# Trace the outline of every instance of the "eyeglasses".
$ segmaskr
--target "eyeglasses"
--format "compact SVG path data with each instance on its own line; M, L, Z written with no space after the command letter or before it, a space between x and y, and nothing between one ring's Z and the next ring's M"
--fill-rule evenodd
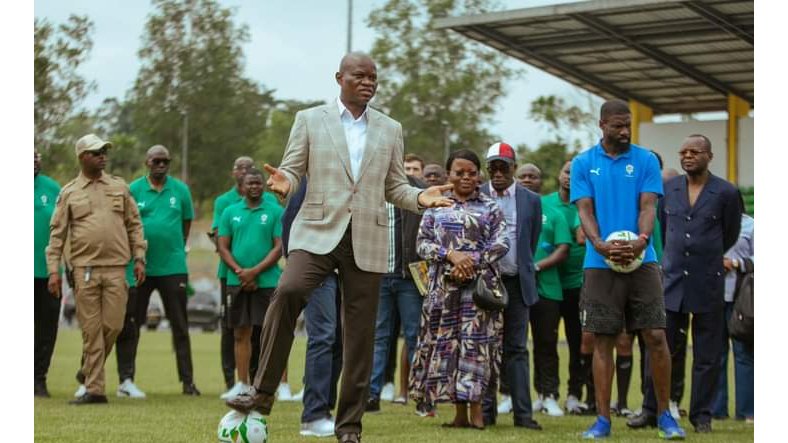
M510 170L510 165L505 163L501 164L499 164L491 165L487 167L487 171L491 174L493 174L496 172L500 172L505 174L509 172Z
M706 154L710 152L709 150L684 149L683 148L680 152L679 150L679 156L682 157L689 155L693 157L695 157L701 154Z
M170 159L166 158L155 158L150 161L155 165L160 165L158 164L165 165L169 165L171 161Z
M107 147L103 147L102 149L96 150L87 151L88 153L94 157L105 156L108 154L108 149Z

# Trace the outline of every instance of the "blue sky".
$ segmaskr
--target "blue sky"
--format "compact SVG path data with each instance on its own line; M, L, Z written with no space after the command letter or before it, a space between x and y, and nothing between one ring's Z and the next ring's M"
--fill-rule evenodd
M223 5L236 8L235 21L249 25L251 39L244 47L247 76L276 91L275 97L283 99L333 99L338 92L333 75L346 48L347 0L220 0ZM58 23L62 22L72 13L88 15L95 24L93 52L81 71L85 77L97 82L97 89L83 103L88 108L95 108L107 97L123 97L132 84L139 68L137 55L146 18L151 9L150 1L128 0L120 2L101 0L35 0L34 15ZM555 77L511 58L508 62L512 67L525 68L526 74L521 78L508 84L508 96L500 102L490 130L511 144L525 143L533 147L550 136L545 127L528 119L530 101L540 95L557 94L574 103L585 104L588 100L587 93ZM373 9L384 4L386 0L354 0L353 50L370 50L376 34L366 26L366 18ZM500 2L509 9L567 2L559 0L509 0ZM593 142L591 135L586 135L586 141Z

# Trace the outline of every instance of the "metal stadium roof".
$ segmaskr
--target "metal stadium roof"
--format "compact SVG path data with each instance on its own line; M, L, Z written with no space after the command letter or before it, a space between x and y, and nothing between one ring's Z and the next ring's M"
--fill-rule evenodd
M606 98L634 99L651 108L654 113L684 113L727 110L727 93L734 94L754 105L754 0L594 0L583 2L439 19L436 24L439 28L448 28L552 74L591 92Z

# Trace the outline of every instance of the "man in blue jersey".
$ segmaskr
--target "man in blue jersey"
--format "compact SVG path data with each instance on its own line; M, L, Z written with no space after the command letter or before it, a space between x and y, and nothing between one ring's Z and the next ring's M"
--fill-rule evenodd
M604 135L597 145L577 156L571 166L570 200L577 205L583 230L587 238L580 312L583 330L595 334L593 370L598 414L597 420L582 436L588 439L604 438L610 435L610 401L613 370L613 351L617 335L625 328L629 331L640 331L646 343L652 364L652 371L658 405L659 436L669 439L683 439L684 433L668 410L670 379L670 356L665 336L666 318L660 275L652 242L657 198L664 193L657 159L648 150L630 143L631 127L631 113L626 103L620 100L609 100L601 108L599 125ZM620 264L627 264L644 252L643 264L633 272L626 274L613 271L606 263L605 258ZM607 235L620 230L632 231L639 236L635 241L606 241Z

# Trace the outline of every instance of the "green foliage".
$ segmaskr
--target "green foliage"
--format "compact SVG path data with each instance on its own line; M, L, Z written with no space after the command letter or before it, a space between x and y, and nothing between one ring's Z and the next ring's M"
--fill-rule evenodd
M568 153L566 144L559 140L542 142L537 149L531 150L525 145L517 145L518 157L518 164L521 165L528 163L532 163L538 167L541 171L542 181L542 194L545 195L558 190L558 175L565 162L577 152Z
M87 16L70 15L66 23L56 26L44 19L34 19L34 145L45 154L54 143L63 143L63 137L58 132L66 120L74 115L76 106L95 86L94 82L89 82L78 73L78 69L87 59L92 48L91 34L94 26Z
M174 157L171 171L176 175L181 169L181 151L184 117L188 115L189 181L196 203L215 197L229 184L226 172L230 170L234 159L241 155L251 155L259 146L268 114L274 102L271 91L244 77L242 45L250 40L248 29L233 22L234 11L223 7L215 0L153 0L153 9L144 28L142 48L138 51L142 66L129 97L134 133L144 147L162 143L169 148Z
M485 12L493 9L493 2L489 0L390 0L370 14L366 23L378 34L370 54L377 64L379 76L379 90L374 104L403 124L405 151L419 154L428 161L444 162L444 144L447 139L451 150L469 148L481 153L496 139L483 126L490 123L498 102L505 95L504 84L521 73L506 67L504 55L467 39L453 31L434 28L435 20L444 16Z
M754 217L754 187L741 187L740 191L743 197L745 205L745 212L752 217Z
M287 143L295 116L298 111L325 103L322 101L313 101L309 102L294 100L278 101L269 114L265 132L262 136L254 156L257 163L258 167L265 163L277 166L282 159L283 153Z

